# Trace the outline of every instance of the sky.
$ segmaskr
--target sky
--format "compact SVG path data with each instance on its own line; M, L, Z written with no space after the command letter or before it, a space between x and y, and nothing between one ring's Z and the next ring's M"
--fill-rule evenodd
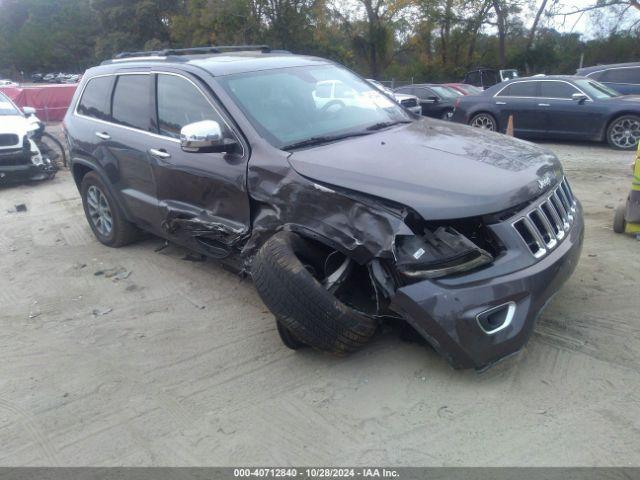
M564 17L562 16L553 17L547 21L547 25L554 28L563 33L582 33L585 40L596 37L600 33L608 33L610 28L617 23L619 28L629 27L632 23L640 19L640 11L632 8L627 11L622 22L618 22L618 16L614 14L602 15L603 10L598 13L587 12L582 14L577 14ZM557 6L557 11L562 12L570 12L584 8L594 4L596 0L557 0L561 5ZM531 23L532 23L535 13L531 14ZM539 0L535 4L539 5Z

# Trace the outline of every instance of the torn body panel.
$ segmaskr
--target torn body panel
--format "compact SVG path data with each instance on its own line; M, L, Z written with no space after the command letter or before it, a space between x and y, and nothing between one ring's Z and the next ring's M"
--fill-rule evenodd
M359 264L364 265L374 258L393 259L393 247L396 236L413 234L404 221L408 211L404 208L353 192L338 190L303 177L289 166L286 153L281 151L281 156L275 159L271 156L255 154L249 166L248 188L252 201L252 236L243 248L243 254L249 261L256 250L272 232L285 228L318 240L347 255Z

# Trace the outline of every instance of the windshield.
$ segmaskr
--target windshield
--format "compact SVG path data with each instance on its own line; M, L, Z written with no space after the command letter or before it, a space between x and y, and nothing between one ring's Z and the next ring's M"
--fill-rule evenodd
M20 113L15 107L12 103L7 97L0 93L0 116L9 116L20 115Z
M517 70L501 70L501 76L503 80L504 81L513 79L519 77L518 72Z
M620 93L612 89L607 86L596 81L585 79L579 79L575 81L575 82L584 92L592 98L599 99L613 98L614 97L620 96Z
M256 130L273 145L280 148L310 139L325 137L335 137L376 131L369 128L382 124L411 121L412 117L401 107L369 83L345 69L332 65L323 66L286 68L227 76L219 79L223 87L236 101Z
M459 94L449 87L443 86L433 85L429 85L429 88L435 92L436 94L442 98L455 98L455 97L459 96Z

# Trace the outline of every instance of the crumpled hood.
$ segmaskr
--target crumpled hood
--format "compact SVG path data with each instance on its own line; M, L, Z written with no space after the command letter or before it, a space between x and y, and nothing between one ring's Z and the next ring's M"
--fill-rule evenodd
M556 156L544 149L533 144L503 135L442 121L424 119L362 137L357 137L322 146L296 151L289 158L290 164L299 174L322 183L360 192L386 199L412 208L427 220L453 219L500 212L537 197L557 183L563 177L562 168Z

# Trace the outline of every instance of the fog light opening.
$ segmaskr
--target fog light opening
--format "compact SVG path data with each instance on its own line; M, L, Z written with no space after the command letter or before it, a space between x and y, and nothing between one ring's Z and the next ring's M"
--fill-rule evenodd
M476 316L477 323L486 334L494 334L508 327L511 323L515 314L516 306L515 302L509 302L486 310Z

